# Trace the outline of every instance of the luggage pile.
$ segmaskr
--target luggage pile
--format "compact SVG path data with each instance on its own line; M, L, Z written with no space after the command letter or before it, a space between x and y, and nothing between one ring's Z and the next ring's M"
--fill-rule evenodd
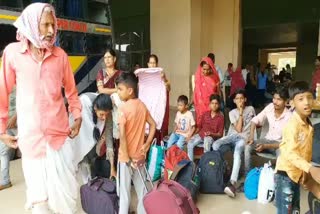
M166 150L162 142L159 146L154 141L149 152L147 164L144 164L138 168L139 175L143 182L147 193L144 197L143 201L145 210L149 214L160 214L164 213L181 214L198 214L200 212L195 203L199 192L207 194L223 194L227 179L226 174L226 164L220 152L214 151L208 152L203 155L197 165L193 162L189 160L187 153L175 145ZM81 187L81 199L83 210L89 214L114 214L119 212L119 199L116 192L116 183L106 178L108 173L102 174L96 173L97 177L91 180L86 184ZM98 168L103 168L108 169L111 167L102 160L97 160L95 172L100 171Z

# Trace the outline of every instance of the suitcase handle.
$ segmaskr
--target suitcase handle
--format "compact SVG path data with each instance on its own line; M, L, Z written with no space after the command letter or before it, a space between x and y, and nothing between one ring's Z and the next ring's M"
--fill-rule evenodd
M142 181L146 190L146 192L150 192L149 191L147 187L146 181L147 183L147 181L143 176L141 172L141 168L143 168L144 169L148 180L150 184L152 189L154 188L154 185L153 185L151 177L147 169L145 164L143 164L143 166L138 167L137 170L139 174L140 178Z
M109 183L108 184L107 182L105 186L102 186L105 184L106 180L110 181L108 182L114 182L108 179L105 179L100 177L95 177L95 178L88 182L88 186L93 190L95 191L99 191L101 189L106 192L109 193L113 193L117 190L113 187L111 187Z
M88 184L90 187L92 189L96 191L98 191L101 187L103 184L103 180L101 178L97 177L95 177L95 178L88 182Z

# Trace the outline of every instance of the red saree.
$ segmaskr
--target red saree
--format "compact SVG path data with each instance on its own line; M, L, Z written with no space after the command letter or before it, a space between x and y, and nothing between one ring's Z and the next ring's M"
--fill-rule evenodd
M230 96L234 96L232 95L237 91L235 90L241 89L245 89L246 84L244 80L242 75L242 71L240 67L238 67L235 72L232 72L230 76L231 78L231 83Z
M219 88L220 82L218 74L212 61L209 57L205 57L200 61L205 61L210 67L212 71L212 74L205 76L202 71L202 68L200 64L199 65L195 74L195 80L194 99L194 103L196 114L196 121L197 125L200 123L203 113L210 110L209 106L210 100L209 100L211 95L214 94L218 94L220 89Z

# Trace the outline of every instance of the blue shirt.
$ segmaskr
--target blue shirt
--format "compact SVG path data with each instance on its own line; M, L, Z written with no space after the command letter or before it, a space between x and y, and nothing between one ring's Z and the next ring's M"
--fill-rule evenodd
M262 75L262 73L259 73L258 76L258 89L261 90L266 90L267 78L267 74Z

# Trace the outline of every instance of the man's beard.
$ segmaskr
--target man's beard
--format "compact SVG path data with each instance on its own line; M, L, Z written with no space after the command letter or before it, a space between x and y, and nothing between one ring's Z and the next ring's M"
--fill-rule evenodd
M50 42L53 40L53 36L47 36L41 35L43 36L40 36L41 41Z

